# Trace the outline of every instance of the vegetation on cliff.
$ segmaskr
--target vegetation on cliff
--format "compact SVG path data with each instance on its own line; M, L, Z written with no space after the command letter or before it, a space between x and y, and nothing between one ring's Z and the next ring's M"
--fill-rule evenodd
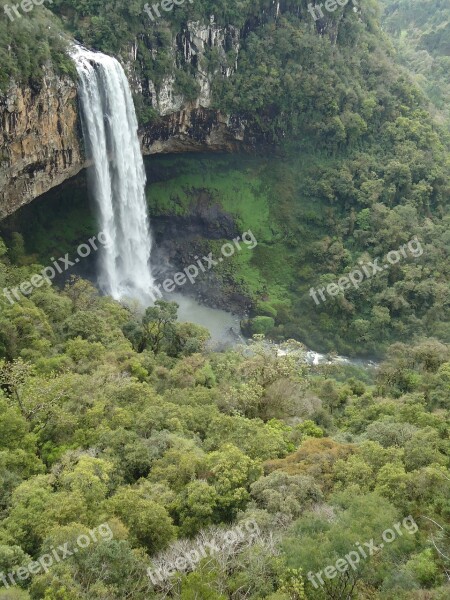
M152 158L149 162L151 184L148 188L149 208L154 218L172 215L188 223L200 197L234 218L237 233L251 229L259 244L251 253L240 253L213 269L226 285L231 276L236 290L253 300L253 316L270 316L276 321L269 334L276 339L295 338L316 349L352 354L380 355L395 340L409 341L416 336L429 335L450 343L448 294L449 266L448 226L449 220L446 203L448 181L444 165L440 168L431 160L430 147L425 142L421 150L415 148L413 161L405 163L404 143L397 142L398 153L383 158L358 152L353 158L334 156L304 148L297 157L291 155L254 158L232 157L200 157ZM366 263L397 249L416 236L421 240L423 254L415 259L411 256L372 278L365 279L360 285L325 301L317 306L310 294L310 287L319 288L346 276L362 261ZM201 251L216 251L223 241L206 239L206 232L202 239L189 241L187 264ZM433 199L433 184L437 193Z
M136 69L144 84L150 80L158 87L167 75L176 74L179 88L189 100L197 94L194 63L178 48L175 66L170 45L175 35L185 31L186 20L207 24L213 12L216 24L241 29L238 69L225 79L216 70L223 59L213 47L201 58L203 71L213 73L212 101L215 109L242 116L249 129L256 127L269 144L277 146L280 157L269 164L269 174L256 170L255 186L267 191L255 194L239 169L234 171L242 191L242 207L230 207L243 228L255 226L254 204L274 221L274 232L266 232L251 264L235 262L234 281L245 281L255 305L255 315L275 317L274 337L297 337L315 347L347 353L378 353L394 340L408 340L414 335L431 335L450 343L449 306L445 289L448 281L449 248L447 238L450 159L447 137L427 112L428 100L406 71L395 65L392 45L380 29L377 2L365 1L355 13L349 5L316 23L308 14L306 1L281 2L278 14L271 2L185 3L152 24L138 2L115 1L106 12L96 1L60 0L52 6L67 28L85 44L126 57L130 47L136 47ZM351 271L359 261L385 255L410 240L416 234L426 248L420 263L403 262L379 277L364 282L359 289L335 297L316 307L307 291L325 286ZM420 39L443 68L445 64L445 6L429 5L432 16L426 19ZM198 187L198 164L192 160L187 173L180 160L178 179L171 184L172 196L162 190L156 203L151 201L151 210L156 212L164 197L166 214L177 214L185 186ZM233 185L217 172L206 186L227 211ZM389 4L385 19L391 31L406 26L405 5L401 4L394 10ZM145 95L138 103L142 117L157 118ZM425 9L416 8L408 22L416 23Z
M67 43L59 20L43 7L38 7L33 11L23 14L20 18L16 17L11 21L4 12L4 7L12 5L8 0L0 0L0 61L1 65L0 74L0 92L6 91L13 81L18 84L29 85L33 88L38 88L41 84L45 66L51 64L56 73L75 75L75 68L67 53Z
M382 22L386 30L394 40L402 64L416 75L416 82L425 91L437 110L436 115L446 127L450 129L450 5L444 0L428 0L424 2L411 2L407 0L380 0L384 10L382 17Z

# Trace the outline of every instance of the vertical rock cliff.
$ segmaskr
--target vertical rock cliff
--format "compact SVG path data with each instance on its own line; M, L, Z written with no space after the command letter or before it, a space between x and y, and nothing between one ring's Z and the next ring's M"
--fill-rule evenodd
M24 204L76 174L83 166L84 162L81 138L78 127L77 89L75 83L69 77L59 78L48 69L38 89L12 84L6 94L0 96L0 218L15 211Z

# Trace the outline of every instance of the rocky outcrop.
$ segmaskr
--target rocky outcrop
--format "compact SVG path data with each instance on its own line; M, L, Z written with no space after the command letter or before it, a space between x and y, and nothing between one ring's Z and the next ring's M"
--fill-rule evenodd
M139 63L140 58L137 49L137 43L133 44L123 58L128 77L136 93L142 94L148 104L161 116L169 115L184 109L207 108L211 106L213 81L219 78L228 78L237 70L239 53L241 44L241 34L239 29L230 25L223 27L215 23L214 16L211 16L208 24L198 21L189 21L172 39L169 45L163 49L169 55L172 67L157 86L153 80L138 74L146 72L145 65ZM177 85L177 74L182 66L188 66L190 72L194 74L198 92L195 99L187 99ZM157 59L161 47L153 47L150 40L145 39L141 41L146 47L146 53ZM214 54L214 62L210 61Z
M13 84L4 96L0 96L0 219L15 211L21 206L73 176L83 168L84 162L76 98L76 85L69 77L59 78L48 69L38 90Z
M236 238L241 233L237 227L235 217L224 211L211 194L211 189L194 189L188 191L191 198L188 212L184 215L152 215L151 224L155 242L152 253L153 270L157 283L162 283L167 278L172 279L176 274L193 264L193 257L209 255L210 250L215 253L214 247L210 247L210 241ZM253 302L249 293L245 286L237 282L231 272L218 263L213 269L202 272L200 277L192 284L187 281L183 286L183 293L191 296L201 303L213 308L226 310L238 315L244 315L253 309Z
M257 129L251 128L251 133L244 115L226 115L211 108L213 80L230 77L237 69L241 40L241 31L233 26L222 27L215 23L213 15L207 24L197 21L191 21L174 37L170 46L172 58L172 73L163 79L162 83L157 88L151 80L139 79L136 74L137 61L135 48L131 49L127 63L127 70L136 90L145 97L160 118L143 127L141 133L144 154L197 151L235 151L243 149L251 149L266 141ZM190 73L194 73L198 91L197 99L190 101L177 89L176 74L180 65L188 65ZM208 58L214 52L215 62L212 66ZM148 51L153 53L158 51L149 46Z
M181 109L177 112L160 118L156 121L142 128L141 137L143 151L145 155L164 153L195 152L213 152L217 151L228 152L247 151L260 149L269 143L264 133L253 123L250 128L245 117L237 115L227 116L215 110L200 108Z

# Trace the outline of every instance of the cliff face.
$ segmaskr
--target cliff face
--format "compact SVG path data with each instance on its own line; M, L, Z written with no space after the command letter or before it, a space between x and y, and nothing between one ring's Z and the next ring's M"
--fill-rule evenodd
M192 107L210 108L212 97L212 84L214 79L222 77L230 77L237 68L240 46L240 30L232 26L222 27L213 22L215 17L211 17L209 25L198 21L187 23L186 28L173 37L170 49L173 68L173 73L180 63L188 64L191 71L195 73L195 78L199 88L199 93L197 99L191 103ZM187 104L184 97L177 93L175 79L173 75L166 76L157 91L152 81L143 82L139 90L148 97L153 107L160 115L164 116L179 110ZM209 65L206 54L211 51L215 52L216 64L214 68ZM150 53L154 51L153 47L149 49Z
M141 140L144 154L197 151L236 151L240 149L253 150L269 143L256 124L241 114L226 115L214 109L212 90L214 82L231 77L237 71L243 39L259 22L270 14L277 18L286 8L283 2L274 1L260 17L249 19L241 30L231 25L219 26L212 15L207 21L190 21L172 36L162 49L147 37L136 39L119 56L134 92L143 99L143 105L152 108L156 117L141 129ZM76 89L76 84L68 78L59 78L48 71L38 90L12 85L7 94L0 97L0 219L73 176L85 167ZM163 51L167 75L156 83L146 76L146 65L138 63L156 59ZM332 44L336 42L338 23L328 23L326 18L310 24L319 34L328 31ZM197 89L186 91L176 78L187 71L194 75Z
M248 136L245 118L227 115L211 109L213 79L230 77L237 68L240 45L240 30L231 26L219 27L211 16L209 23L191 22L173 38L170 48L174 73L180 63L188 64L195 77L199 90L197 98L193 101L187 101L177 90L175 77L171 75L167 76L157 90L152 80L139 81L134 73L135 63L129 60L127 67L131 80L142 95L147 98L152 107L160 116L157 120L142 128L142 146L145 154L193 151L235 151L243 146L252 146L252 139ZM208 68L206 53L215 51L217 64L214 69Z
M144 154L195 151L236 151L243 148L249 149L266 142L258 130L250 131L246 119L241 115L225 115L211 108L212 102L212 87L214 80L230 77L237 69L241 39L241 31L233 26L221 27L214 22L214 17L210 17L210 23L190 22L173 38L170 48L174 73L180 63L189 65L190 71L195 73L195 78L199 91L196 99L189 101L178 92L174 75L166 76L157 90L152 80L140 80L136 75L135 48L131 48L126 65L129 77L136 90L144 96L159 115L159 118L142 128L141 135ZM215 53L216 65L213 69L208 65L207 54ZM149 53L155 52L154 48L148 48Z
M74 175L84 167L81 136L79 132L76 96L76 85L68 78L58 78L48 71L40 85L40 89L34 89L12 85L6 95L0 97L0 219L13 212L23 205Z
M174 73L181 60L188 63L194 71L199 90L198 99L187 101L177 90L174 76L168 75L157 88L151 80L140 78L137 74L136 47L131 47L121 58L134 91L143 95L159 117L141 130L142 147L145 154L194 151L235 151L242 147L251 147L264 142L254 130L250 135L244 117L224 115L211 109L211 86L215 77L229 77L237 67L240 44L240 31L230 26L223 28L216 25L212 16L209 24L190 22L185 29L174 36L170 48ZM0 98L0 219L79 172L85 165L78 109L76 84L68 78L59 78L48 71L38 91L13 85L5 96ZM208 69L206 54L211 49L217 54L216 69ZM149 54L157 51L149 47Z
M185 108L166 116L162 117L156 122L142 128L141 133L141 139L144 155L164 153L191 152L212 152L216 151L235 152L242 150L249 150L263 147L269 143L264 134L253 123L250 128L246 119L238 115L225 115L218 111L200 107L200 108Z

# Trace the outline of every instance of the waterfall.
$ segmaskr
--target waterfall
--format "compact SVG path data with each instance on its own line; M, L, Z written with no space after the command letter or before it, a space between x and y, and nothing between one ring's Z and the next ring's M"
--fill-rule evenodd
M72 52L79 78L79 95L81 103L82 125L87 157L94 164L90 170L90 185L98 209L99 228L108 238L108 246L102 249L100 260L99 287L105 293L118 300L129 298L136 299L145 304L150 304L150 292L155 288L150 266L151 239L145 194L146 175L137 132L138 124L130 88L123 69L117 60L112 57L77 46Z

